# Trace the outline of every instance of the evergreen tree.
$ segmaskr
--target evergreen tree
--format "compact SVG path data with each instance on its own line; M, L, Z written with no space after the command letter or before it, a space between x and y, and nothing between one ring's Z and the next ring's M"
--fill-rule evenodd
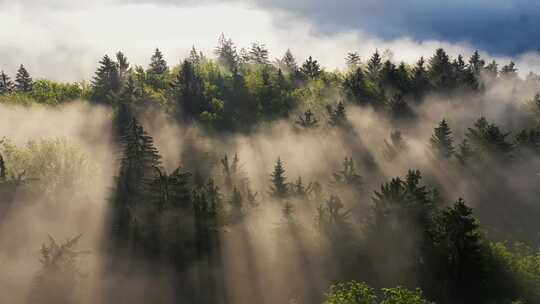
M356 52L349 52L347 55L347 57L345 59L347 66L351 68L357 68L361 63L361 59L358 53Z
M447 90L451 90L455 88L456 81L455 77L454 68L447 53L441 48L437 49L435 54L430 60L429 76L432 86L437 89L443 91Z
M33 81L28 72L22 64L21 64L18 70L15 80L15 89L20 92L30 92L32 89L33 85Z
M367 75L370 80L375 83L378 83L379 79L379 74L382 68L382 59L377 49L375 52L369 60L367 66Z
M345 92L350 100L356 103L361 104L367 104L373 100L374 95L371 91L364 73L361 67L358 67L351 71L347 74L343 82L343 87Z
M303 63L300 69L300 72L308 79L313 79L319 77L322 71L321 70L319 63L310 56L309 56L307 60Z
M347 123L347 119L345 107L343 102L340 101L334 109L331 105L327 105L327 111L329 116L329 120L328 123L332 126L345 126Z
M499 75L498 66L497 62L494 60L488 64L485 68L485 70L487 74L490 78L494 79Z
M182 117L186 120L198 119L200 114L204 111L210 110L204 94L204 85L202 80L195 70L191 61L185 60L182 65L175 81L173 82L172 87L177 104L177 114L179 118Z
M5 71L1 71L0 74L0 94L4 94L12 92L14 88L14 84L13 83L10 79L8 75L3 72Z
M333 174L334 178L333 185L338 186L343 186L350 187L354 190L358 192L362 192L364 185L363 179L361 175L356 171L353 159L345 157L342 170Z
M434 133L430 139L430 147L435 156L439 158L445 159L449 159L454 155L454 150L452 132L445 119L444 118L434 130Z
M100 65L97 70L93 79L92 82L94 89L92 98L96 101L100 103L111 103L115 102L116 97L121 87L120 76L117 63L116 63L106 54L99 63Z
M188 56L188 61L190 61L192 65L196 66L200 64L205 61L205 57L203 53L195 48L195 46L192 46L192 48L190 51L189 58Z
M249 51L249 57L251 61L257 64L264 65L270 64L269 63L269 54L268 50L264 44L257 43L253 43Z
M482 263L481 238L478 223L472 214L472 209L465 205L464 201L460 198L452 207L448 207L435 217L434 222L434 226L430 233L432 241L434 245L437 257L434 267L436 270L436 280L441 287L439 297L463 303L476 303L480 300L481 296L484 269Z
M289 187L286 180L285 169L282 162L280 158L278 158L274 167L274 171L271 175L272 186L270 190L270 194L275 198L281 199L286 197L289 193Z
M425 63L424 59L422 56L417 63L413 70L413 74L411 84L414 96L418 100L416 101L420 101L430 89L430 82L428 73L424 65Z
M156 48L153 55L152 54L151 61L149 67L149 73L156 76L163 75L168 72L169 69L167 64L161 51L157 48Z
M470 58L469 61L469 65L468 67L471 72L477 77L478 77L485 67L485 62L480 56L477 50L476 50Z
M482 117L476 121L473 128L469 128L465 135L472 147L475 155L482 158L488 157L491 158L495 157L498 158L511 158L514 147L513 143L506 141L509 134L504 132L497 126L488 122L484 117Z
M290 74L295 74L298 70L298 66L294 57L289 49L288 48L284 55L280 62L281 62L285 71Z
M308 108L302 115L298 115L297 119L295 122L295 124L303 128L314 128L318 126L318 120L315 118L313 113Z
M218 46L216 47L215 52L218 57L218 62L230 71L233 71L237 69L239 60L239 57L237 53L236 47L233 42L229 37L229 39L225 38L224 34L222 33L219 38L218 42Z

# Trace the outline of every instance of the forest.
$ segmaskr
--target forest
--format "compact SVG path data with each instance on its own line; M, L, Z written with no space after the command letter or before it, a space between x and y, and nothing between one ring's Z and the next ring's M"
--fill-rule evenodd
M329 71L314 58L296 58L290 50L275 60L262 42L240 47L222 33L213 53L205 54L194 46L188 56L168 63L159 48L149 55L149 66L132 65L124 52L104 55L88 81L69 83L34 78L23 62L15 76L0 72L0 303L192 303L241 304L245 303L396 304L511 304L540 303L540 94L540 76L531 72L524 78L514 63L483 59L480 53L452 56L440 47L414 64L394 61L392 50L375 50L370 58L361 58L354 50L344 56L346 68Z

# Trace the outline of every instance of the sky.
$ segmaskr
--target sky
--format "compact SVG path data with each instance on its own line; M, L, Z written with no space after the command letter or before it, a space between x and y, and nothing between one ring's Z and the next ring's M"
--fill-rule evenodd
M357 51L365 61L376 48L382 51L390 49L386 56L397 61L414 62L420 56L430 57L436 47L443 47L453 55L461 53L467 56L477 48L486 58L494 58L504 64L511 60L516 61L521 74L525 75L530 71L540 72L540 3L529 0L459 0L449 1L427 0L334 0L198 0L87 0L82 2L69 0L0 0L0 18L3 24L0 34L0 68L13 76L19 64L24 64L35 78L50 78L63 81L90 80L100 57L122 50L133 64L146 66L155 47L162 49L170 65L178 64L193 45L210 55L222 32L240 47L248 47L253 41L267 44L273 58L280 57L289 47L300 61L311 55L320 61L326 69L343 68L346 52Z

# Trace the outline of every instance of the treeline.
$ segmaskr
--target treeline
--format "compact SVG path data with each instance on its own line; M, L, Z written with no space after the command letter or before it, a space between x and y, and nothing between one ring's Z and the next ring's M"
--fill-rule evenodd
M370 105L397 118L411 118L411 105L420 103L427 94L455 95L482 91L486 85L500 79L518 79L517 70L513 62L500 68L495 60L487 64L477 51L467 60L460 56L452 58L442 49L437 49L434 55L429 59L420 58L414 66L403 63L396 64L377 51L363 62L357 53L349 53L345 59L348 67L346 71L325 72L316 59L310 57L300 64L289 50L282 57L271 62L269 52L263 44L255 43L248 49L243 48L239 50L233 42L222 35L215 50L216 59L210 59L194 47L180 65L169 66L160 50L156 49L147 68L131 66L126 56L120 51L113 57L105 55L90 83L74 84L65 84L44 80L33 81L22 64L13 83L5 73L0 73L0 93L4 102L60 104L74 99L89 99L96 103L117 106L124 103L146 107L150 105L160 107L181 121L196 121L213 130L248 130L259 122L287 117L298 110L316 112L324 108L324 104L333 104L340 100L351 104ZM526 81L537 81L539 77L531 73Z

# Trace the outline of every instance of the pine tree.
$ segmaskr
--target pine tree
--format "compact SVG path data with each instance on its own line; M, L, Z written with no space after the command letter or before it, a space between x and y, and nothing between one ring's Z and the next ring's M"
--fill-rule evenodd
M314 128L318 126L318 120L315 118L313 113L308 108L302 115L298 115L297 119L295 122L295 124L303 128Z
M472 214L472 209L467 206L464 201L460 198L452 207L448 207L435 217L434 221L434 225L430 233L438 258L433 266L436 270L436 281L438 281L443 289L439 296L444 297L449 296L457 302L465 302L476 299L477 301L480 293L483 279L482 250L481 239L478 222Z
M287 49L282 59L281 60L283 67L287 73L291 74L295 74L298 70L298 66L294 57L290 49Z
M378 51L379 50L376 50L369 60L367 66L367 75L370 80L375 83L378 83L379 79L379 74L382 68L382 59Z
M120 80L123 82L127 81L128 75L128 73L130 69L130 65L126 56L120 51L116 53L116 59L118 68L118 72Z
M204 62L205 58L202 52L197 50L194 45L190 51L189 58L188 56L188 61L190 61L192 65L196 66Z
M348 98L358 104L366 104L370 103L373 99L373 95L369 87L364 73L361 67L358 67L351 71L347 74L343 82L343 87L346 94Z
M310 56L309 56L307 60L303 63L301 69L300 67L300 72L307 78L309 79L313 79L319 77L322 71L321 70L319 63Z
M30 92L32 89L33 85L33 81L28 72L22 64L21 64L18 70L15 80L15 89L20 92Z
M468 67L471 72L477 77L478 77L485 67L485 62L480 56L477 50L476 50L470 58L469 61L469 65Z
M348 187L358 192L362 192L364 185L363 179L361 175L356 171L354 162L352 158L345 157L342 170L333 174L334 179L333 184L334 186L343 187L343 186Z
M270 190L270 194L275 198L281 199L286 197L289 193L289 187L286 180L285 169L282 160L278 158L274 167L274 171L271 175L272 186Z
M350 52L346 55L348 56L345 58L346 63L349 68L357 68L361 63L361 59L358 53L356 52Z
M432 86L437 89L442 91L454 89L456 84L454 69L449 57L445 51L441 48L437 49L435 54L430 60L429 76Z
M108 55L105 55L99 63L100 65L97 70L93 79L92 82L94 89L92 98L96 101L100 103L111 103L115 102L118 93L121 88L121 83L120 76L118 68L118 64L113 61Z
M488 122L484 117L482 117L476 121L473 128L469 128L465 135L471 145L476 156L483 157L493 157L507 159L512 158L512 153L514 149L514 145L506 140L509 134L503 131L497 126Z
M416 116L413 110L410 106L405 100L402 95L398 93L393 96L387 103L387 108L390 116L393 120L398 121L406 121L414 119Z
M445 119L444 118L434 130L434 133L430 139L430 147L435 156L444 159L450 159L453 155L455 151L454 150L452 132Z
M343 102L340 101L334 109L331 105L327 105L327 111L329 116L329 120L328 123L332 126L345 126L347 123L347 119L345 107Z
M8 75L3 72L5 71L1 71L0 74L0 94L4 94L12 92L14 88L14 84L13 83L10 79Z
M256 64L265 65L269 64L269 54L268 50L264 44L257 43L253 43L250 48L249 52L249 56L250 60Z
M423 56L417 63L413 70L413 74L411 84L414 96L418 101L422 101L421 100L430 89L430 82L427 70L424 65L425 63Z
M233 42L229 37L229 39L225 38L223 32L218 39L218 45L215 50L215 52L218 57L218 62L230 71L234 71L238 68L239 58L237 52L236 47Z
M157 48L156 48L154 53L151 58L151 61L149 67L149 73L153 74L154 75L162 75L166 73L169 69L167 64L161 51Z
M199 115L204 111L210 110L209 106L204 95L204 86L202 80L195 70L192 63L186 59L182 65L176 79L173 83L173 90L177 105L177 117L188 121L199 118Z

